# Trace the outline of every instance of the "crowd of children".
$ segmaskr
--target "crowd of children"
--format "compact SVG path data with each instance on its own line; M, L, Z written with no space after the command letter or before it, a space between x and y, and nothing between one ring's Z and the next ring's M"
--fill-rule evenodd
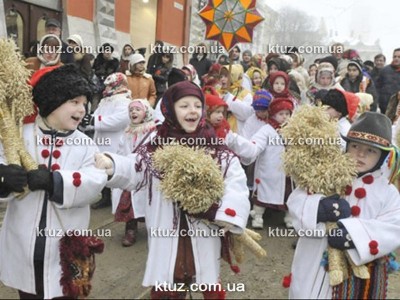
M0 235L0 281L18 290L21 298L52 298L65 296L60 283L61 272L58 244L59 240L36 235L36 229L84 229L88 227L91 204L93 209L111 205L115 221L126 223L122 246L129 247L135 244L139 221L144 221L149 233L151 228L170 230L203 230L209 236L148 236L148 253L143 285L152 287L151 297L155 299L186 298L186 292L153 289L157 282L190 284L221 285L220 259L225 257L230 235L243 233L251 216L251 228L263 229L265 209L285 212L283 222L287 228L304 229L325 228L325 222L337 222L339 235L328 234L322 238L300 237L293 260L290 298L385 298L387 280L386 257L400 246L396 238L400 231L400 198L398 190L388 182L386 161L397 159L392 137L398 117L398 100L392 121L379 112L368 112L376 94L373 82L365 74L358 60L348 62L346 76L337 78L337 65L331 57L312 65L311 79L306 75L301 55L271 55L266 62L267 70L246 50L244 62L229 65L201 63L205 56L200 53L181 69L172 69L173 55L167 52L152 58L151 75L145 72L145 58L128 44L121 73L113 71L102 78L102 99L92 113L87 109L93 95L93 83L72 63L61 67L60 58L40 56L29 60L29 68L39 70L33 78L33 100L39 115L23 128L25 147L40 167L30 171L6 162L4 146L0 144L0 201L9 202ZM324 106L328 115L337 122L337 135L342 137L342 149L356 161L358 175L343 197L310 193L295 187L297 183L284 173L282 155L286 150L281 130L301 105ZM209 168L217 168L223 184L223 193L201 213L191 213L169 198L163 187L164 173L156 168L156 157L171 140L212 157ZM365 281L352 277L338 286L330 287L328 271L321 265L327 246L347 251L354 264L367 264L372 278ZM83 133L94 129L94 145L83 147L67 144L67 138L90 139ZM205 299L222 299L224 294L211 288L202 292ZM62 42L52 35L43 37L41 44ZM204 190L213 189L205 173L201 173ZM211 231L222 228L225 237L212 237ZM30 191L19 200L16 193L22 192L26 185ZM94 203L100 191L102 195L100 202ZM191 186L187 186L188 191L199 192ZM36 143L37 138L48 142ZM188 139L194 140L194 144L187 144ZM205 64L210 68L204 73Z

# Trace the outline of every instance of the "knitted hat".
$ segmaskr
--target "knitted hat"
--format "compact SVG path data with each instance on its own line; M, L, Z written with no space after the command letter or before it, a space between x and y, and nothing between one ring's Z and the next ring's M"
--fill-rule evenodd
M38 107L40 116L45 117L49 115L60 106L67 101L75 98L79 96L86 96L89 102L91 99L93 92L87 80L82 74L74 65L69 64L54 69L42 76L37 82L33 89L33 101Z
M356 67L359 71L359 72L361 75L363 71L362 66L362 62L360 62L360 61L356 59L352 59L348 64L347 67L351 66L351 65Z
M67 41L72 41L78 45L80 47L84 46L83 45L83 41L81 36L77 34L72 34L74 35L70 35L67 39Z
M122 73L118 72L117 72L110 75L106 78L104 82L105 88L103 92L103 97L108 97L116 94L125 93L129 91L127 79L126 75Z
M272 116L283 110L288 110L293 113L294 107L293 101L287 98L274 98L276 99L272 100L268 108L270 116Z
M255 111L263 110L267 110L270 104L273 99L273 97L267 90L261 89L257 91L256 91L253 97L253 101L252 106Z
M386 150L385 147L391 147L392 131L392 125L390 119L386 116L380 113L374 112L365 112L353 123L347 135L348 136L342 136L347 142L352 141L362 143L374 147L381 149Z
M219 107L224 107L225 109L229 106L218 96L217 96L207 93L209 94L205 94L206 105L207 107L207 112L210 113L214 111Z
M134 54L130 57L129 66L131 67L140 62L145 62L145 58L140 54L136 53Z
M325 57L319 60L319 63L325 63L323 62L329 63L333 66L334 70L337 70L338 64L337 58L333 56L328 56L326 57Z

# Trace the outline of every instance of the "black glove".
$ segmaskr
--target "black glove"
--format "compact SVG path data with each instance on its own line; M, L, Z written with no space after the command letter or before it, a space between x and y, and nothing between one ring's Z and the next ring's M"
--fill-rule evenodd
M47 168L39 167L39 169L33 170L28 172L28 186L31 191L41 190L45 190L49 192L51 195L53 192L53 174Z
M346 228L339 222L338 224L339 228L336 228L328 232L328 244L332 247L341 250L353 249L356 247L355 246Z
M83 119L82 118L81 125L82 127L86 127L90 125L94 125L94 116L90 114L86 114Z
M331 196L324 198L319 202L317 218L317 222L335 222L340 219L347 218L351 215L351 209L349 203L344 199L336 194Z
M23 192L24 188L27 184L27 171L22 167L14 164L6 165L0 164L0 189L3 193L7 194L11 192Z

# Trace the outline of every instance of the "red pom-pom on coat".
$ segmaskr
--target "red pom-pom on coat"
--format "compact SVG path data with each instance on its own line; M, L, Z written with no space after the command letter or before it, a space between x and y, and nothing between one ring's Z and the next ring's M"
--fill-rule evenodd
M355 191L355 196L360 199L365 197L366 195L366 190L363 188L357 188Z

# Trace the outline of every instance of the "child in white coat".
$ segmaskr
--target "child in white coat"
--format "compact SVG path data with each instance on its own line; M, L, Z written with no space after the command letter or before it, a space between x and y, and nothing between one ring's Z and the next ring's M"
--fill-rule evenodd
M354 122L345 138L347 145L346 150L356 162L358 175L351 185L346 188L345 197L341 198L337 195L327 197L321 194L310 194L299 188L292 193L287 203L292 216L295 229L318 232L325 231L325 222L337 222L339 228L323 235L308 237L300 237L296 249L293 261L289 297L295 299L386 299L388 279L388 255L400 247L400 197L397 190L388 180L381 168L391 148L391 121L383 114L372 112L365 112ZM350 270L349 277L342 283L333 287L329 285L330 278L325 257L328 244L334 248L346 251L353 262L357 265L366 264L370 275L370 279L361 279L354 276Z
M146 204L145 218L148 231L148 257L143 282L143 286L152 286L151 298L185 298L186 293L168 289L181 282L189 286L192 283L203 284L203 287L210 286L203 294L206 299L223 299L223 293L219 290L212 290L211 286L220 283L221 237L214 237L210 234L212 230L218 230L218 226L201 222L204 218L216 222L223 222L229 225L230 231L241 233L246 226L249 213L248 190L246 184L246 178L238 158L223 145L215 143L216 136L214 130L207 126L204 96L200 88L190 81L184 81L175 84L167 90L162 99L161 110L166 119L157 131L157 135L131 155L124 157L111 153L97 155L97 166L106 170L111 177L107 185L133 191L143 189L148 196ZM178 206L176 202L167 199L160 186L164 177L153 165L153 153L165 145L171 139L183 145L202 148L217 161L224 179L224 188L223 195L218 204L210 206L207 212L197 215L190 214ZM157 229L177 234L164 235L150 234ZM188 230L195 232L201 230L205 234L188 236ZM156 287L159 283L167 285L167 289ZM205 172L201 177L207 176ZM213 189L210 185L207 189Z
M127 78L123 73L116 72L110 75L104 81L105 87L102 98L97 108L92 115L86 115L81 125L84 127L91 125L95 128L94 139L100 150L101 151L109 151L115 153L117 152L120 140L123 133L129 122L129 116L126 112L128 106L131 101L131 92L128 87ZM110 188L105 188L102 192L102 199L91 206L94 209L110 206L112 200Z
M149 140L156 127L153 118L153 109L146 99L135 99L128 105L129 115L131 120L121 139L117 153L118 154L126 156L132 153L142 144ZM113 212L115 212L115 221L120 222L125 222L125 234L121 244L125 247L131 246L136 242L137 226L139 220L143 220L145 212L146 196L139 192L123 191L119 189L113 189L112 193L113 205Z
M8 165L0 145L0 201L8 202L7 209L0 234L0 280L7 286L17 289L21 299L49 299L66 296L60 282L63 275L60 263L60 239L65 232L70 230L82 232L88 228L90 217L90 205L105 185L107 177L104 171L95 168L94 154L99 150L90 138L76 129L85 115L85 107L92 94L89 83L73 65L66 65L53 70L44 68L37 72L41 76L33 88L33 100L38 107L39 113L34 123L23 125L23 135L26 149L41 168L27 172L24 168L14 165ZM21 192L27 182L30 192L18 200L13 192Z
M262 127L251 137L250 141L243 138L234 133L227 134L227 145L239 155L243 164L248 165L256 160L254 180L254 199L252 214L252 227L258 229L263 229L263 217L266 207L272 207L280 209L285 209L285 202L291 190L290 178L289 180L283 171L283 168L281 156L284 150L284 144L279 134L280 127L287 121L294 109L294 105L292 101L287 98L277 98L272 101L269 106L269 118L268 123ZM287 226L291 225L288 219Z

